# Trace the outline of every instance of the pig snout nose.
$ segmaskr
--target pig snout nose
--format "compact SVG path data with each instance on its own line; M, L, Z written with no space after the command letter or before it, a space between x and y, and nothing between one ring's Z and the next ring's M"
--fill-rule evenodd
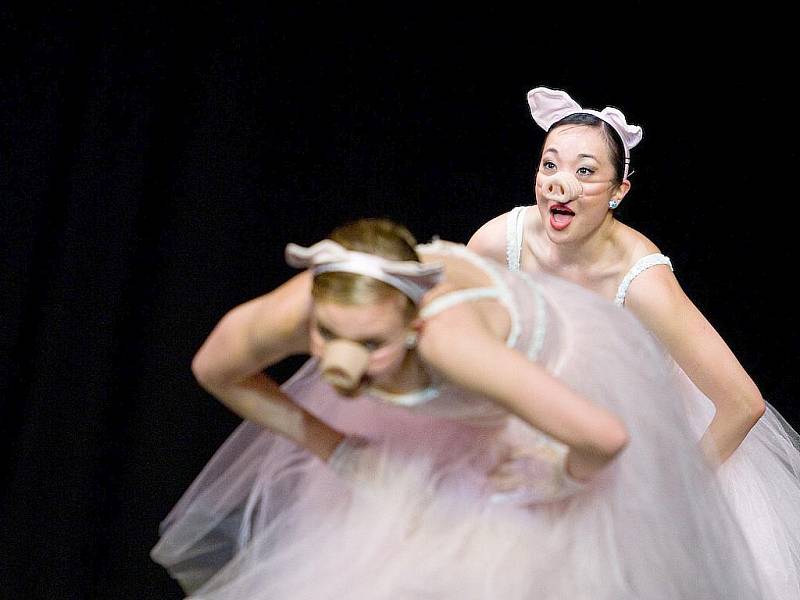
M542 193L545 199L553 202L562 203L567 203L579 197L582 193L582 187L575 177L567 173L557 173L557 174L543 178L542 185Z

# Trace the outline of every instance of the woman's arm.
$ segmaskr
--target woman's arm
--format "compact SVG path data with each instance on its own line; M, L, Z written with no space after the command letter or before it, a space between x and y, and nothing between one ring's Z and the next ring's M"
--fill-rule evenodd
M659 339L693 382L715 405L716 413L701 441L708 458L717 463L723 462L732 454L765 411L765 403L757 387L720 336L684 293L675 277L668 268L659 266L649 269L634 280L626 299L626 305Z
M287 437L326 461L343 436L297 405L262 370L290 355L308 352L308 319L311 303L311 276L306 272L295 277L272 292L234 308L216 326L193 359L192 370L199 383L226 406L239 415Z
M456 384L490 397L537 429L566 444L570 449L567 458L567 472L576 479L586 479L606 465L627 445L628 437L624 424L612 413L594 404L551 375L543 368L507 346L490 333L490 329L472 305L458 305L431 318L422 325L418 348L424 360Z

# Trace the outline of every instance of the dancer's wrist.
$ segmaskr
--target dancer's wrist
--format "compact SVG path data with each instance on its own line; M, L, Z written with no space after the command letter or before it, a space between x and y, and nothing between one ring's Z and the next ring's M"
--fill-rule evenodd
M312 416L307 415L302 434L304 441L303 445L310 451L324 461L329 461L331 456L346 437L344 433L340 432Z

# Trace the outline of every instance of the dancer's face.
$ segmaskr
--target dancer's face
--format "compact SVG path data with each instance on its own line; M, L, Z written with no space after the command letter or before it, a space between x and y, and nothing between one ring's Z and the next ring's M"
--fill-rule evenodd
M631 185L626 180L618 187L613 182L615 172L607 142L600 128L582 125L565 125L555 129L548 134L537 171L535 189L536 200L547 235L555 243L582 241L596 231L609 216L609 200L613 198L621 200ZM580 195L560 202L546 198L547 178L558 173L573 176L579 185Z
M406 299L398 294L374 303L359 305L347 305L329 301L316 300L312 313L310 332L310 348L313 356L321 358L325 352L328 343L337 340L346 340L361 345L369 354L367 366L362 383L387 383L399 371L407 354L405 340L410 331L405 311Z

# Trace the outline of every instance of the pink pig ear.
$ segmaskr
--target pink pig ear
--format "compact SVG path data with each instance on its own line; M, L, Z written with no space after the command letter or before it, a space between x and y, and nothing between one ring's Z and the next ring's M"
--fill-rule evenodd
M544 87L538 87L529 91L527 96L529 105L533 119L545 131L549 130L552 124L571 114L582 112L581 106L572 99L566 92L559 90L554 90Z
M630 156L630 149L634 147L641 141L643 134L642 127L628 124L623 113L614 107L607 107L600 111L589 109L584 109L565 92L560 90L554 90L544 87L538 87L528 91L528 101L533 119L544 131L549 131L553 124L562 119L573 114L584 113L594 115L609 124L618 134L622 142L624 153L624 171L623 178L627 178L629 174Z
M631 125L628 124L624 115L621 111L612 107L606 107L601 112L601 117L613 127L619 134L622 139L625 146L629 149L635 147L641 140L643 136L643 132L641 126Z

